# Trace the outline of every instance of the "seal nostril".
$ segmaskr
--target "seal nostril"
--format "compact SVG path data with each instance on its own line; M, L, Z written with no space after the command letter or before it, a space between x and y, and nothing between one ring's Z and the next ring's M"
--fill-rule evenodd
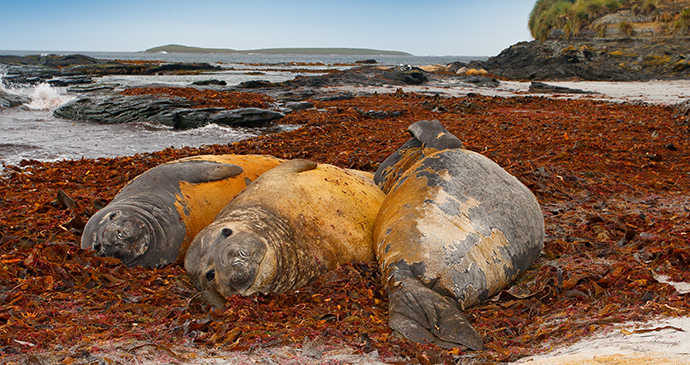
M233 233L232 229L228 228L223 228L221 231L221 235L225 238L226 238L233 234Z
M207 272L205 276L207 280L207 281L211 282L215 280L215 274L216 276L215 270L211 270Z
M94 243L93 245L93 249L98 252L100 252L101 248L101 244L99 243Z

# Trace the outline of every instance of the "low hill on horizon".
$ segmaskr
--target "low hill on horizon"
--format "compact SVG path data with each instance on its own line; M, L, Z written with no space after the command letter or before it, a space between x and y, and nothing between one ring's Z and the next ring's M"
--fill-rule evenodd
M361 48L272 48L248 50L240 50L217 48L205 48L185 46L183 45L171 44L150 48L144 51L146 53L158 53L162 52L173 53L238 53L247 54L251 53L268 54L302 54L306 55L311 54L315 55L317 54L358 55L388 55L411 56L410 53L399 51L381 50Z

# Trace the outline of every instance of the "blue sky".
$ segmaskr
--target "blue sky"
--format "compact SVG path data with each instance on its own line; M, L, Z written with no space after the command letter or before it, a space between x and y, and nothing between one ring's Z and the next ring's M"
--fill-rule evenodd
M350 1L308 0L281 1L277 0L226 0L162 1L104 0L94 1L60 0L5 0L0 6L2 16L0 20L0 50L73 51L106 51L131 52L172 43L199 47L245 49L288 47L348 47L406 51L416 55L447 55L492 56L516 42L532 40L527 27L527 18L536 0L461 1L429 0L407 1L360 0Z

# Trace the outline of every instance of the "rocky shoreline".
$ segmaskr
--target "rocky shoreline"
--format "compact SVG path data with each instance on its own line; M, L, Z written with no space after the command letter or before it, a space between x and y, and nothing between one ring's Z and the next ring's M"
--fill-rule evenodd
M152 75L185 72L217 71L221 68L207 63L168 63L145 61L133 61L103 60L79 54L71 55L42 55L20 56L0 55L0 65L4 65L5 73L2 80L5 87L17 86L34 85L41 83L48 83L54 86L67 86L93 83L91 77L109 75Z
M687 248L689 165L686 121L668 106L524 96L506 98L477 95L447 97L401 90L312 103L314 108L288 113L280 122L303 126L286 132L256 137L230 144L177 148L114 158L67 160L52 162L28 161L6 168L0 183L0 255L4 269L0 271L0 327L0 359L9 363L51 363L138 362L144 364L179 362L199 364L262 360L316 364L331 360L355 363L441 363L512 362L610 329L619 322L690 314L689 298L652 274L665 275L675 282L690 282L686 268L690 258ZM210 309L201 301L179 265L155 270L123 267L117 260L95 257L79 248L80 224L116 194L127 181L152 167L174 159L200 154L261 153L289 159L300 158L371 171L408 138L405 128L417 120L439 119L472 150L486 155L526 184L537 196L545 217L547 240L543 255L513 286L490 300L465 312L488 346L481 352L445 351L430 345L415 344L396 336L387 326L388 299L375 263L358 263L343 266L297 292L247 298L236 297L221 310ZM190 87L190 100L217 101L223 93ZM63 191L73 202L58 198Z
M147 122L158 123L178 129L196 128L211 123L241 126L263 126L271 124L293 111L310 107L314 101L343 100L362 94L362 87L401 87L405 86L495 88L504 80L532 80L529 92L569 94L587 92L546 84L540 81L584 80L595 81L634 81L690 79L690 42L683 38L638 38L634 39L593 39L536 41L519 43L486 60L442 65L390 67L378 65L371 59L341 71L331 70L324 75L303 77L280 83L257 80L230 86L212 78L213 72L221 70L219 66L198 64L100 60L81 55L55 56L0 56L5 72L2 82L7 87L45 83L55 86L67 86L69 91L79 95L76 99L55 111L55 116L68 119L106 123ZM157 95L120 95L124 89L119 85L95 83L94 77L108 75L196 74L200 72L208 73L211 79L189 85L199 90L212 90L220 92L244 92L267 95L275 100L264 108L204 108L183 97L174 98ZM3 91L0 95L0 108L16 107L28 101ZM358 92L334 91L328 88L344 86L360 88Z
M655 38L580 39L521 42L510 47L484 62L473 62L468 66L485 69L490 73L503 78L515 80L543 80L634 81L690 79L690 37Z
M24 57L0 56L0 63L6 62L6 74L1 80L6 87L47 83L54 86L68 86L67 91L78 95L75 99L55 110L54 116L67 119L112 124L145 122L156 123L179 129L197 128L211 123L236 126L253 127L269 125L284 117L286 113L313 107L313 101L344 100L354 98L355 92L335 92L326 88L345 85L356 87L368 86L457 85L486 88L498 87L499 82L492 77L446 73L434 74L415 67L384 67L364 62L344 71L330 70L323 75L303 77L280 83L259 80L246 82L230 86L224 82L212 79L191 83L188 87L201 91L210 90L221 93L236 92L270 96L274 102L257 107L239 107L231 109L224 107L205 107L182 96L171 97L154 91L151 95L125 95L128 88L115 84L98 83L93 80L96 76L116 74L141 75L162 74L194 74L203 71L211 77L220 67L203 64L103 61L80 55L63 56L28 56ZM3 92L0 96L0 108L19 106L28 100ZM162 85L148 85L153 88Z
M675 108L641 103L612 103L593 100L594 94L570 94L575 91L532 82L538 94L525 93L512 98L486 96L471 92L455 97L439 92L463 85L471 90L494 90L507 81L491 76L457 74L444 65L432 72L410 67L383 67L373 65L280 83L258 82L231 86L212 83L173 88L156 85L135 88L87 83L69 88L80 97L57 113L101 122L156 119L174 125L176 115L193 116L203 124L218 114L253 108L281 113L285 116L269 123L288 123L303 126L283 133L261 136L230 144L177 148L114 158L66 160L56 162L24 161L18 166L8 166L0 180L0 287L0 358L9 363L143 363L180 362L194 364L270 360L278 362L445 363L510 362L573 342L627 320L647 320L654 316L687 316L690 312L688 297L655 277L654 273L666 275L676 282L688 282L688 170L688 106ZM430 345L413 344L396 336L387 328L387 298L375 265L368 263L347 264L296 293L235 299L221 310L211 310L199 299L180 267L170 266L158 270L128 269L115 260L95 257L79 248L80 225L130 180L147 169L171 160L197 154L262 153L285 158L305 158L345 167L371 171L408 138L404 129L414 121L438 118L466 142L468 148L490 157L533 190L543 208L548 236L543 256L514 286L467 312L488 346L480 352L445 351ZM535 96L547 91L562 95L585 95L573 101ZM61 192L73 198L70 204L55 198Z

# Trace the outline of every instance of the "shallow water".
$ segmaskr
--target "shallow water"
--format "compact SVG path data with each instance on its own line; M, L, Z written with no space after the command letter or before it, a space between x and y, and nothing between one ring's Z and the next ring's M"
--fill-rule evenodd
M295 126L275 126L259 128L251 128L220 126L214 124L191 130L174 130L170 127L146 123L138 123L113 125L69 120L53 117L53 111L61 105L75 98L77 94L67 93L66 88L55 88L45 84L33 87L4 90L3 91L32 97L31 103L18 107L0 110L0 165L17 165L22 159L31 159L43 161L124 156L145 152L154 152L170 147L196 147L204 145L225 144L260 135L278 132L296 128ZM120 82L130 85L144 84L154 81L176 85L190 84L186 78L171 78L161 77L152 80L147 77L125 76L106 79L107 82Z
M36 111L17 109L11 109L0 112L0 163L16 165L23 159L32 159L44 161L52 161L64 159L94 158L133 155L137 153L158 151L170 147L196 146L215 144L225 144L264 134L278 132L287 128L282 126L258 128L238 128L215 125L215 124L192 130L174 130L168 127L150 124L133 124L113 125L66 120L53 117L52 110L40 110Z
M319 73L307 73L276 71L227 70L225 71L187 75L125 75L112 75L95 78L93 82L108 84L116 83L124 87L129 87L148 84L163 84L173 86L188 86L197 81L202 81L212 79L226 82L227 86L234 86L247 81L265 80L274 83L278 83L294 79L299 76L312 76L321 74Z

